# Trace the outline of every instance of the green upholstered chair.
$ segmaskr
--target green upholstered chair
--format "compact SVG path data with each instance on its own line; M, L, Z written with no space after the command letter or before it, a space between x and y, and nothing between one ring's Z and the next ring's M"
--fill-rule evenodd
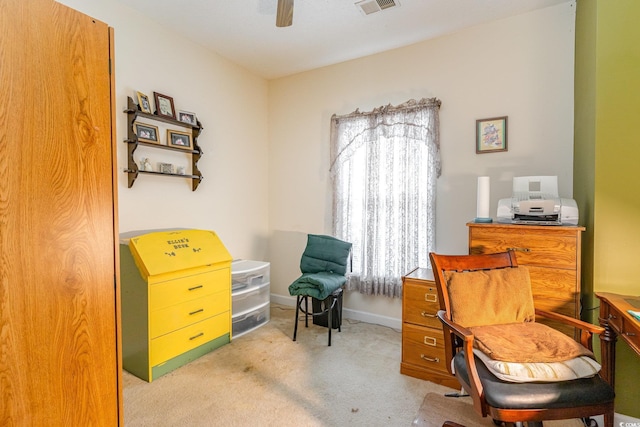
M299 313L303 312L305 316L305 327L308 327L308 316L316 317L321 316L326 316L328 320L327 326L328 330L328 345L331 346L331 331L335 323L341 332L341 312L342 290L343 286L346 282L346 277L352 244L338 239L333 236L309 234L306 247L301 257L300 268L302 275L289 286L289 294L297 296L295 321L293 341L296 340L298 325ZM308 302L310 296L313 303L310 311ZM338 319L332 319L333 313L337 314Z

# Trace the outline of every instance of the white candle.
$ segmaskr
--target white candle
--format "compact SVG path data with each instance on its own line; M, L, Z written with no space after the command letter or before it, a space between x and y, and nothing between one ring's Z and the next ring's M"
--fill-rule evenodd
M490 178L487 176L478 177L477 194L477 218L490 218Z

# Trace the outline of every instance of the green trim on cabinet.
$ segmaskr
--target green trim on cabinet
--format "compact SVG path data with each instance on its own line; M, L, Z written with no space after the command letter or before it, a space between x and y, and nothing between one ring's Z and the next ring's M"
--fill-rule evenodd
M230 342L230 334L226 334L184 353L159 365L152 367L151 372L153 381L154 380L200 357Z

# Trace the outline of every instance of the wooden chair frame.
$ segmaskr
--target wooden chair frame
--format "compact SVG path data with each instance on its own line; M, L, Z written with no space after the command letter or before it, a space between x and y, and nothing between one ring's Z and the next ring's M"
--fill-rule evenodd
M496 420L513 423L578 418L588 418L595 415L605 414L605 427L613 427L614 401L602 404L564 408L513 409L492 407L486 401L483 387L473 355L474 335L470 330L452 321L451 316L451 307L444 274L448 271L471 271L513 267L517 267L516 255L512 250L504 253L473 255L440 255L430 252L430 258L434 273L441 309L437 314L444 327L444 341L446 357L449 362L460 350L464 351L469 383L465 382L460 376L455 376L472 398L475 411L484 417L489 416ZM592 335L604 333L604 328L561 314L535 309L536 316L548 318L579 329L581 334L579 340L582 345L592 351ZM447 364L450 373L452 373L451 365Z

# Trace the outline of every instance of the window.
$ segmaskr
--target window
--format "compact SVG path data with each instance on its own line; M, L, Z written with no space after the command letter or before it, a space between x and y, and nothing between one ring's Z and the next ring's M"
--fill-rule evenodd
M440 101L434 98L408 102L395 107L385 106L368 113L355 112L349 115L332 117L331 140L331 167L333 186L333 231L335 236L353 243L353 270L346 288L367 294L400 297L402 292L401 277L415 267L429 267L428 253L434 248L436 178L440 175L438 117Z

